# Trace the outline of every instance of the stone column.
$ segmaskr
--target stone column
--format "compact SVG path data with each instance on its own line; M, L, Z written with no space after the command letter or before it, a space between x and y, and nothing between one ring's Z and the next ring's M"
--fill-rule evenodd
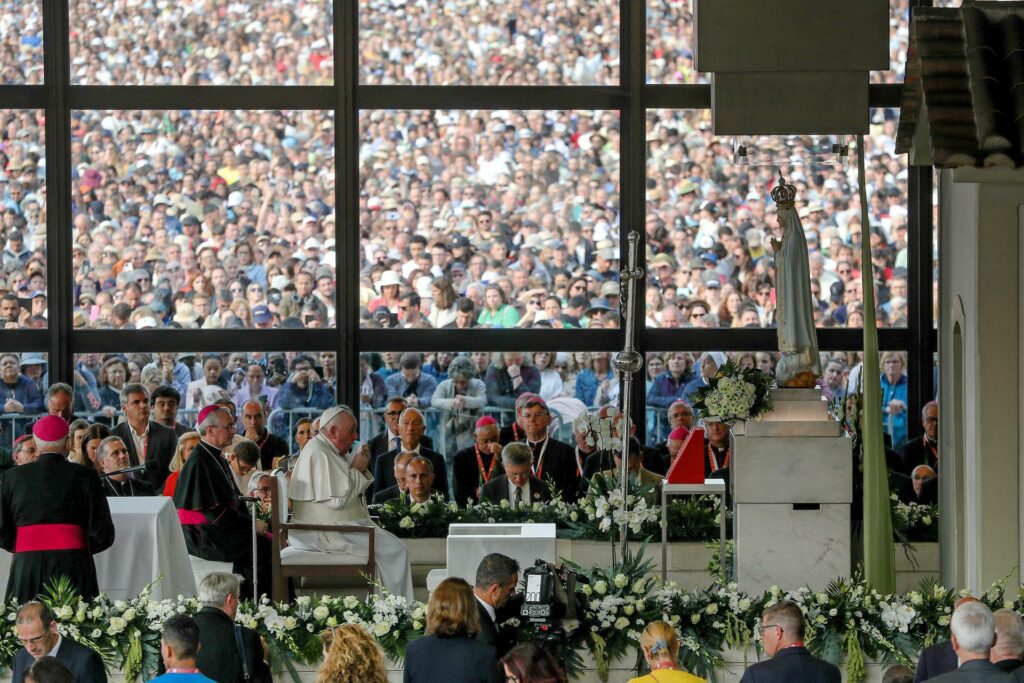
M1019 583L1021 559L1021 449L1020 426L1024 421L1020 397L1024 320L1020 306L1024 267L1024 170L963 168L942 171L940 187L940 290L939 313L940 369L940 501L941 580L946 584L981 591L1010 572L1009 586Z

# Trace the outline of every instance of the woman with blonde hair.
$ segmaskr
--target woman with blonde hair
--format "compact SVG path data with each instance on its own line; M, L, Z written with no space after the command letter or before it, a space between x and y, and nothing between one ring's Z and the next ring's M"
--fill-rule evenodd
M180 472L193 449L197 446L200 439L199 433L195 431L190 431L183 434L179 437L175 453L169 465L170 474L167 479L164 486L163 495L169 497L173 497Z
M672 626L664 621L655 621L648 624L641 635L640 643L643 656L651 672L647 675L631 679L630 683L706 683L705 679L697 677L678 668L679 640Z
M316 683L384 683L388 680L382 652L376 641L361 625L346 624L321 634L324 652L324 661L317 674Z
M447 683L496 683L500 682L497 655L494 647L474 638L480 628L477 602L472 589L466 581L460 578L448 578L440 583L431 595L427 610L427 622L424 636L410 642L406 649L404 683L434 683L441 680Z

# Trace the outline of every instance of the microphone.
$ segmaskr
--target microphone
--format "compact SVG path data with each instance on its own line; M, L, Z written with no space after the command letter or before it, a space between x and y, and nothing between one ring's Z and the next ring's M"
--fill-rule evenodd
M140 465L134 466L119 470L107 473L104 473L99 476L102 478L107 478L118 475L132 473L146 470L148 465L142 464Z
M239 496L239 500L243 502L250 503L257 502L255 503L263 502L260 498L252 496Z

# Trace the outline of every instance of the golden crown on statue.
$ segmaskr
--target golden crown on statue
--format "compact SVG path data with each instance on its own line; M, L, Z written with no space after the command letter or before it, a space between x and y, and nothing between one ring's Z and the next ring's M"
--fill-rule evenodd
M797 192L795 186L786 183L784 178L780 174L777 186L771 190L770 194L778 209L793 209Z

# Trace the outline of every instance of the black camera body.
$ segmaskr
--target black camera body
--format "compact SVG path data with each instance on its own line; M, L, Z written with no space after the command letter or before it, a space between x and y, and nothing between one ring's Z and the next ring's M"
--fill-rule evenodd
M576 583L587 583L586 578L564 566L559 567L538 559L533 567L526 569L523 574L525 588L522 594L524 601L520 610L520 616L535 624L550 626L557 626L564 620L576 620L583 598L576 592Z

